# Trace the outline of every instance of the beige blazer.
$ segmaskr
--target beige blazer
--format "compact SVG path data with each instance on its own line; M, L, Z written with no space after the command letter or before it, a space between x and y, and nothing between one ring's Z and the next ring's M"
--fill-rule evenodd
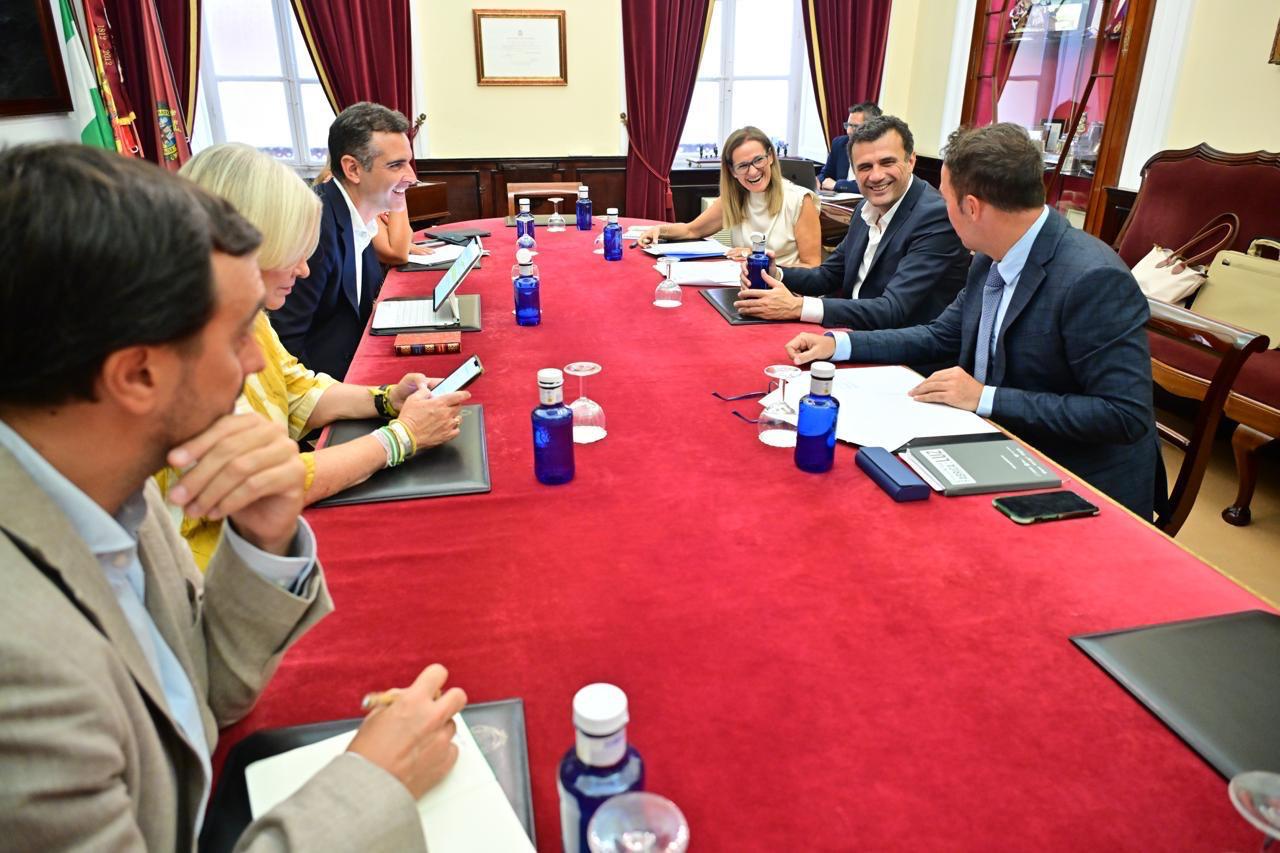
M194 849L194 825L202 792L200 761L170 714L156 673L150 667L96 560L62 513L4 447L0 449L0 526L51 566L92 617L96 626L2 534L0 543L0 850L182 851ZM208 743L216 744L217 730L248 714L287 647L333 608L319 566L304 596L298 598L257 576L227 548L218 549L203 579L167 516L153 482L147 482L148 515L138 531L140 556L146 577L146 608L204 700L202 712ZM252 824L236 850L269 851L302 850L426 850L414 801L394 776L350 753L336 760L297 794Z

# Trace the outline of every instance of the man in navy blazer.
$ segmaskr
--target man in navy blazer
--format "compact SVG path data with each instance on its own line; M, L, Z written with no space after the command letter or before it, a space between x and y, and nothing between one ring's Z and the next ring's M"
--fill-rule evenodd
M977 251L965 289L935 322L907 329L797 336L786 347L796 364L832 357L860 362L909 363L951 360L959 365L933 373L910 393L916 400L949 404L991 418L1148 521L1155 503L1157 451L1147 333L1148 305L1129 270L1110 248L1044 205L1042 159L1023 128L1008 123L954 132L949 142L942 171L942 191L952 223L967 246Z
M828 159L817 176L821 189L838 192L859 192L856 180L851 176L848 146L851 133L868 120L883 115L881 110L874 102L863 102L850 107L848 118L844 125L846 134L832 138Z
M271 322L283 345L308 368L343 379L368 321L385 273L370 242L378 231L378 215L384 211L405 209L404 192L417 181L407 132L410 124L401 113L376 104L360 102L342 111L331 126L328 140L333 179L317 187L323 206L318 246L308 260L309 276L298 279L283 307L271 313Z
M743 289L735 305L742 314L774 320L797 320L855 329L896 328L926 323L937 317L963 288L971 257L948 220L946 205L939 192L922 180L913 178L914 143L910 129L899 117L883 116L868 121L852 133L855 168L866 198L856 207L844 240L820 267L812 268L785 268L765 277L770 290Z

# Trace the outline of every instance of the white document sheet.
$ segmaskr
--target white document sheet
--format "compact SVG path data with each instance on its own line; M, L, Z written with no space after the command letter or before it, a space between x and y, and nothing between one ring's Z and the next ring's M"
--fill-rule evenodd
M643 225L632 225L625 230L622 236L624 240L636 240L652 227Z
M454 740L459 749L458 761L445 779L417 802L429 850L433 853L490 853L494 851L535 851L524 829L460 714L453 719L458 727ZM343 753L355 735L355 730L252 763L246 769L245 774L252 815L256 819L293 794L333 759Z
M428 266L450 264L461 255L465 247L456 245L443 245L433 249L432 254L409 254L407 263L411 265L423 265Z
M722 286L739 284L742 267L737 261L699 261L674 264L672 275L677 284L695 286ZM654 270L666 275L666 262L654 264Z
M833 383L833 394L840 403L836 435L839 440L863 446L883 447L893 452L912 439L920 437L963 435L998 432L997 428L973 413L941 404L922 403L907 397L907 392L922 381L920 376L908 368L897 366L837 369ZM786 385L787 403L798 409L799 399L809 392L810 374L806 372ZM770 405L777 397L776 390L761 400L762 405Z

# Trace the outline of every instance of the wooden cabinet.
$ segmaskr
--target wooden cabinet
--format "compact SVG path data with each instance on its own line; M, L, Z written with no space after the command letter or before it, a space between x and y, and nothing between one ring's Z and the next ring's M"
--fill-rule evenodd
M1105 186L1114 185L1119 176L1144 57L1155 0L978 0L963 109L963 122L979 126L1002 120L1025 126L1044 151L1047 200L1072 221L1095 234L1102 228Z

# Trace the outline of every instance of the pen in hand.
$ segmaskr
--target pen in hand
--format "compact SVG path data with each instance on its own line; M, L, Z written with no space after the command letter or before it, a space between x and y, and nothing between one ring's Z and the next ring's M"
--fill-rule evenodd
M396 688L390 690L379 692L372 692L365 695L361 702L361 710L367 713L372 711L377 708L388 706L394 703L401 693L400 689Z

